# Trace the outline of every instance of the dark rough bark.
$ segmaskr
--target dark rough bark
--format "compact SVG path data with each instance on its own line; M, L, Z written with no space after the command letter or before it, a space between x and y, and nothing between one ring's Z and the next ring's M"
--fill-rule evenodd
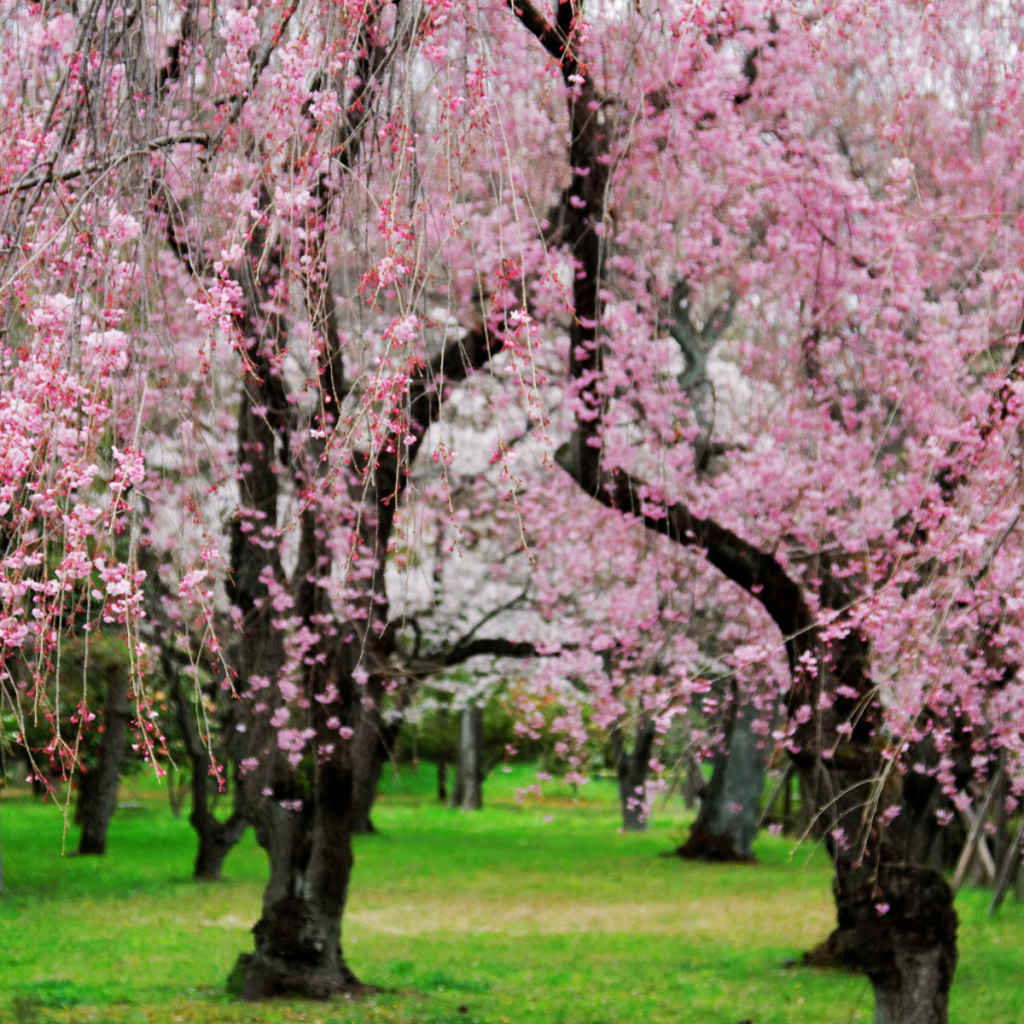
M372 702L372 706L363 703L355 709L356 721L352 743L353 780L352 784L354 809L353 828L354 834L373 834L375 830L370 817L387 752L383 750L382 727L379 708L384 692L379 680L369 680L365 686L365 702Z
M459 758L456 777L452 794L452 806L464 811L473 811L482 809L483 803L482 786L485 775L483 737L483 708L475 704L468 704L462 710L460 718L459 747Z
M613 727L610 734L616 765L616 770L623 821L623 830L631 832L645 831L647 827L647 816L644 812L645 792L652 746L656 734L653 719L640 718L632 750L627 751L622 729L618 726Z
M735 707L736 692L734 688L734 703L727 717L724 745L716 751L713 761L712 777L707 785L698 815L687 840L676 852L684 858L714 861L736 861L745 862L753 860L752 842L755 837L759 802L764 786L767 764L763 739L750 728L759 714L751 702Z
M80 778L80 797L79 804L82 828L78 851L80 855L101 855L105 853L108 826L116 807L121 765L124 757L126 732L129 716L128 680L124 672L113 669L108 672L103 717L104 729L97 762L88 772L83 771Z
M316 767L313 799L297 811L284 808L276 798L267 800L256 826L257 838L269 856L271 875L264 895L262 916L254 929L255 951L239 958L240 997L250 1002L288 994L321 999L357 986L359 982L344 961L341 946L341 922L352 865L351 840L353 815L351 762L344 753Z
M872 984L876 1001L876 1024L932 1024L948 1021L948 995L956 965L957 918L952 908L952 892L941 876L933 869L889 861L877 871L864 865L857 866L842 856L837 866L836 892L839 926L832 941L837 946L844 962L866 973Z

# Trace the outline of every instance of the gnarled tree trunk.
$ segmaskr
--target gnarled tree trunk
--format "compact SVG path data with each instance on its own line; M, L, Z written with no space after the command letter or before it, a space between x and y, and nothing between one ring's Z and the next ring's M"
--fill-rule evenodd
M262 914L254 929L255 952L241 955L236 970L240 974L239 995L243 1000L254 1001L289 994L322 999L360 984L342 956L341 925L353 860L351 849L354 816L351 762L346 752L336 751L336 755L315 768L312 800L296 794L293 781L282 775L273 797L266 798L256 821L256 837L269 856L270 878L264 893Z
M852 698L839 697L829 709L815 714L795 731L798 753L794 755L803 783L819 813L815 831L826 834L835 863L836 930L807 958L810 963L835 962L865 973L873 985L877 1020L889 1024L947 1024L949 993L957 961L957 922L952 890L936 869L921 862L929 859L937 827L933 811L934 780L911 773L905 779L897 772L888 773L874 734L876 709L868 703L847 740L837 745L831 757L816 755L815 736L834 735L836 723L853 718ZM852 633L825 663L837 685L864 690L867 686L868 645ZM865 821L865 809L871 792L878 793L874 820ZM803 700L811 695L801 680L794 688L793 699ZM846 598L838 584L833 603ZM888 811L896 812L890 823L883 827ZM922 743L922 758L928 755L928 742Z
M353 723L357 687L350 658L353 644L330 644L322 637L309 661L305 683L315 749L310 779L288 760L270 712L283 701L275 686L250 690L254 703L247 716L248 753L258 764L242 778L248 816L269 859L270 877L264 893L262 915L254 928L255 952L240 956L233 976L241 999L251 1001L286 995L325 998L359 983L345 963L341 947L341 923L352 865L351 841L354 825L352 744L342 741L335 721ZM240 679L263 678L276 681L286 661L281 631L273 627L267 580L283 578L277 547L251 543L240 514L232 537L233 583L231 597L244 616L236 656ZM238 426L241 491L249 509L271 530L277 519L278 480L274 461L276 436L247 388L243 397ZM302 513L299 564L296 570L296 611L307 623L328 612L328 597L312 577L325 552L313 509ZM270 370L266 378L251 385L267 388Z
M948 996L957 961L957 917L952 904L952 892L941 875L929 867L920 867L894 859L890 860L883 843L882 863L877 868L853 864L846 855L837 860L835 892L841 941L846 961L867 975L873 986L876 1004L876 1024L945 1024L948 1020Z

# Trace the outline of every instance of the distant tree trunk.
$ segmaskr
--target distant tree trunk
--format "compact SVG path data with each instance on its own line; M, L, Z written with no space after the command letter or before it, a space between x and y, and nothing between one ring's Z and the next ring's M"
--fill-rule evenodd
M1006 799L1008 792L1007 778L1005 770L1006 756L1004 751L1000 751L998 759L999 770L995 778L994 784L997 788L994 806L996 820L995 824L996 828L993 838L993 857L997 867L1004 863L1010 839L1009 830L1009 817L1006 811Z
M126 731L129 714L128 682L123 672L114 670L108 673L103 720L104 730L97 764L90 771L81 773L80 782L79 807L82 828L78 852L82 855L101 855L105 853L106 836L110 820L116 808L117 795L121 766L124 756Z
M750 701L741 707L736 707L737 689L733 688L733 704L728 714L724 743L715 753L711 778L707 786L698 815L686 843L676 851L684 858L714 861L749 861L753 859L752 844L755 835L759 804L767 769L767 755L763 740L751 728L759 713Z
M610 737L616 762L616 770L623 821L623 830L633 832L645 831L647 827L647 816L645 812L646 784L649 769L650 753L655 735L654 721L641 717L632 751L627 751L621 726L613 726Z
M447 731L449 714L447 705L440 705L437 710L439 739L437 761L437 788L438 800L442 802L446 801L448 796L447 787L448 762L446 754L446 742L445 735Z
M706 789L706 782L704 778L700 763L691 750L687 750L685 777L683 785L683 800L687 809L692 809L703 799Z
M372 707L361 707L359 714L359 721L353 741L353 775L354 835L368 835L376 832L371 816L384 766L390 758L402 724L400 717L388 722L383 721L379 711L380 703L384 694L383 685L366 684L367 696L374 702Z
M190 788L190 779L182 779L182 773L175 767L168 769L167 781L169 804L173 817L178 818L180 817L185 797ZM172 774L177 777L177 782L172 778Z
M483 805L482 786L484 775L483 752L483 708L475 704L468 704L462 711L461 716L459 740L459 758L456 779L452 796L452 806L465 811L481 810Z
M179 672L171 654L165 647L162 656L162 665L175 705L179 724L191 761L191 780L192 806L189 821L198 836L198 847L193 876L196 880L216 881L221 879L224 860L243 835L248 824L244 811L240 783L237 776L232 786L233 811L227 821L220 822L209 807L209 784L214 761L210 751L197 730L193 709L181 686ZM229 715L224 725L226 731L234 730L233 716Z

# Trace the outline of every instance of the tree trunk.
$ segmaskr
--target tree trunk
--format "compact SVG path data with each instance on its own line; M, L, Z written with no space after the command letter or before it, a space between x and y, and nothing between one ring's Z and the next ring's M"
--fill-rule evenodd
M481 810L483 805L482 786L484 775L483 752L483 709L475 704L467 704L461 714L459 741L459 759L455 784L452 797L452 806L464 811Z
M371 817L385 763L392 758L393 751L402 723L402 717L395 717L385 722L379 710L384 693L383 686L370 680L366 685L366 695L373 703L372 707L361 706L359 713L359 722L353 742L353 773L354 835L365 835L377 833Z
M706 784L699 760L693 754L692 749L688 749L686 755L686 762L685 777L683 785L683 796L684 804L687 809L693 809L703 798L706 788Z
M727 718L725 742L714 755L712 776L686 843L677 850L678 855L689 859L747 862L753 860L752 844L756 831L758 808L767 769L767 760L763 739L751 729L758 712L750 701L737 709L735 702L738 697L734 688L733 705Z
M209 809L207 784L209 776L200 774L194 769L192 779L192 809L189 820L197 835L199 840L193 875L196 880L219 881L222 876L223 863L227 855L240 840L248 826L248 821L243 810L237 779L233 786L234 808L230 817L222 823Z
M210 809L208 788L214 763L212 754L197 731L193 708L182 690L178 668L170 651L165 645L161 652L162 668L175 704L178 721L191 762L191 779L192 805L189 821L198 836L198 847L193 876L196 880L216 881L221 879L224 860L243 835L249 823L244 812L241 785L237 776L233 784L233 812L227 821L221 823ZM228 714L222 726L226 734L234 731L234 715Z
M128 682L121 671L113 670L108 675L103 718L104 730L97 764L88 772L83 772L80 783L80 809L82 829L78 851L80 855L103 855L105 851L107 829L116 805L121 766L124 755L127 724L129 716Z
M949 993L957 960L957 921L952 892L940 874L932 869L896 861L883 864L875 876L869 867L852 865L845 856L838 860L835 889L839 926L834 936L848 964L864 972L872 983L876 1002L876 1024L947 1024Z
M337 754L316 768L313 801L298 799L299 809L284 808L277 796L266 800L256 823L257 840L268 853L271 877L265 889L262 916L254 928L255 953L240 955L236 970L240 999L250 1002L286 995L323 999L360 984L345 962L341 951L341 922L353 860L351 849L353 814L351 761Z
M631 832L645 831L647 827L646 796L646 782L649 770L650 751L655 736L654 721L641 718L632 751L627 752L621 728L614 726L610 735L616 762L616 769L624 831Z
M447 744L446 736L449 718L448 705L440 705L437 710L438 732L437 777L437 793L439 802L444 802L448 799L447 780L448 771Z

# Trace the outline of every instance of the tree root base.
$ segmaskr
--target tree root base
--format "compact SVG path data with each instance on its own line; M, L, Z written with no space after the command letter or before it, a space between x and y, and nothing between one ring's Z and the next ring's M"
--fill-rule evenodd
M324 1001L334 995L357 997L369 995L379 991L375 986L364 984L342 963L341 967L322 967L301 963L289 963L255 953L240 955L227 981L227 992L242 1002L257 1002L286 997L297 997Z
M719 863L756 863L756 858L751 854L743 854L737 851L733 845L727 838L715 836L709 833L692 829L688 841L674 851L674 855L687 859Z
M805 965L817 968L839 969L852 973L862 973L852 954L853 937L837 927L820 943L803 954L802 960Z

